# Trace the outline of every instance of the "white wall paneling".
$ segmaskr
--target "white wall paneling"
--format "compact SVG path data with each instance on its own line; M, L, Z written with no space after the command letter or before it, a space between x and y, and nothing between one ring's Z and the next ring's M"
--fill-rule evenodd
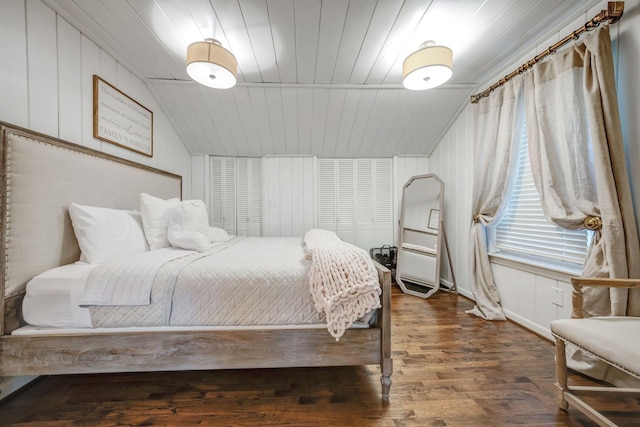
M614 62L617 72L617 85L621 118L623 125L623 136L627 153L627 165L631 176L633 197L636 215L640 219L640 164L640 109L640 86L637 72L640 68L640 15L637 2L634 7L625 14L619 23L610 27L613 35L614 49ZM631 2L627 2L625 6L630 7Z
M3 58L11 58L11 60L4 60L0 61L0 101L0 119L19 126L28 127L29 123L28 85L27 74L27 51L25 11L25 3L21 1L3 1L0 16L0 52Z
M29 92L28 98L29 104L29 128L49 135L58 136L58 84L57 47L56 14L39 0L26 0L26 15L28 76Z
M536 274L500 264L493 264L494 278L499 291L503 308L508 317L522 324L526 327L547 338L553 339L547 327L551 321L560 318L569 318L571 313L571 293L572 287L569 282Z
M444 205L444 216L445 230L449 243L451 256L459 291L467 296L471 296L468 275L469 228L471 221L471 205L473 172L473 106L468 106L461 114L430 157L429 162L431 168L430 172L437 174L445 182ZM452 281L448 263L444 258L441 265L441 275L445 281Z
M82 127L77 125L78 119L82 117L82 85L78 84L82 79L81 34L61 17L57 15L58 51L58 82L59 104L59 138L70 141L82 141Z
M82 68L81 87L82 119L82 138L81 143L90 148L100 150L102 146L102 141L93 138L93 128L92 124L93 118L93 75L101 75L100 48L85 36L81 34L81 52L80 52Z

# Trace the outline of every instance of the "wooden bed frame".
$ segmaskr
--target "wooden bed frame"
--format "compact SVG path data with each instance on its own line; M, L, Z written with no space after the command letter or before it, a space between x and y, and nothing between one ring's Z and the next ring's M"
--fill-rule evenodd
M376 264L382 289L381 304L374 326L367 329L349 329L338 342L324 329L193 330L169 331L58 334L31 336L10 335L12 331L23 325L21 306L26 282L37 273L76 261L80 255L66 210L70 202L117 208L139 209L139 192L145 192L166 198L181 196L182 181L180 176L111 156L104 153L0 122L2 192L1 211L3 244L1 248L0 293L0 376L191 370L367 365L380 364L383 401L388 401L391 382L392 366L390 336L391 272L383 266Z

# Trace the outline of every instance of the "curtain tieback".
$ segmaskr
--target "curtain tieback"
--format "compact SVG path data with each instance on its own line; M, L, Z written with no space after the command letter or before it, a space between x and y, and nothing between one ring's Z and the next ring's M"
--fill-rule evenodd
M479 223L480 221L480 215L475 215L473 218L473 222L475 223Z
M583 223L585 227L586 228L590 230L600 230L602 227L602 221L600 217L591 216L587 216L584 220Z

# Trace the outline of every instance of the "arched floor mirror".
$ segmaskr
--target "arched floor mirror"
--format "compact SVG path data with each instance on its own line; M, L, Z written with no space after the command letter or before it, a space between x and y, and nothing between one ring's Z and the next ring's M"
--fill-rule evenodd
M454 286L447 291L456 291L455 281L446 239L444 234L443 213L444 183L436 174L427 174L415 176L409 179L403 188L400 222L400 231L396 272L396 281L403 292L424 298L428 298L440 288L440 276L441 254L446 250Z

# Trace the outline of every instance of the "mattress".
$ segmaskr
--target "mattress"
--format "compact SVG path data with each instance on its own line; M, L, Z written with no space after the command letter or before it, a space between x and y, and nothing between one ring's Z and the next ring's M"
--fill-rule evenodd
M76 263L54 268L36 276L27 283L22 307L24 320L28 324L41 327L64 328L88 328L92 327L89 309L80 307L79 303L83 295L86 280L92 269L96 267L96 264Z

